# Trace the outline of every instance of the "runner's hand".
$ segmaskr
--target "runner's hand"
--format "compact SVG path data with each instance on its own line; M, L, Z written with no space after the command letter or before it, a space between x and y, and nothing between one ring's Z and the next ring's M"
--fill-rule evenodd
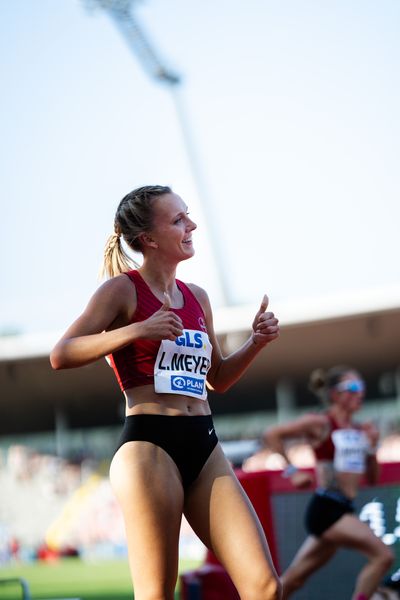
M379 431L374 422L370 421L369 421L362 424L362 429L365 433L367 436L370 443L371 448L377 448L379 440Z
M253 331L252 338L253 342L257 345L263 346L275 340L279 335L279 321L272 312L267 312L269 301L268 297L265 293L259 309L254 319L252 326Z
M298 489L305 489L310 487L313 485L314 481L312 474L304 471L296 471L290 478L291 483Z
M143 339L158 340L167 339L173 341L183 333L183 324L180 317L170 310L171 302L169 295L165 291L164 295L165 297L164 302L160 309L151 315L148 319L136 324L141 326L140 338Z

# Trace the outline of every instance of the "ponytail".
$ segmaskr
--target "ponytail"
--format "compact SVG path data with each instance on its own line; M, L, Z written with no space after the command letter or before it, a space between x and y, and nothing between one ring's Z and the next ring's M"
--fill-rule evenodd
M107 240L104 250L103 263L99 275L100 279L107 278L111 278L122 273L140 267L127 253L123 247L121 241L121 235L118 233L113 233Z
M327 370L320 368L315 369L310 375L308 387L324 404L328 404L330 399L330 392L342 379L345 374L351 372L355 372L355 369L347 365L336 365Z
M321 368L317 368L310 374L308 387L313 393L316 396L324 403L327 403L328 397L327 379L327 375L325 370Z

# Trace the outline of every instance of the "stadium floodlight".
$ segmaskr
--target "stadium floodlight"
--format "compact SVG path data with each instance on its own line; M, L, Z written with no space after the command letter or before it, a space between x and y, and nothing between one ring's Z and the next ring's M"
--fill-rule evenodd
M179 84L181 80L180 76L168 69L162 62L155 50L152 44L150 44L142 26L138 21L132 10L132 6L140 0L85 0L85 4L91 9L100 8L107 12L125 38L128 44L139 59L145 70L154 78L160 82L173 86Z

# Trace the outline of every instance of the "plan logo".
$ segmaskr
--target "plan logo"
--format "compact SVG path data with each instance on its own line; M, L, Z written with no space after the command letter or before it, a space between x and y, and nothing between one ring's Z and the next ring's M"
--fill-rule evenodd
M171 376L171 389L182 393L187 392L193 393L199 395L203 395L204 385L204 381L201 379L185 376L180 375L178 376Z

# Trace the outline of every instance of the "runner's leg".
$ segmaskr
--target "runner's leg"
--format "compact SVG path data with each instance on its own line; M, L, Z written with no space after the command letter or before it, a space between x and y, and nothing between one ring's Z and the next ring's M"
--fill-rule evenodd
M178 570L178 558L179 536L183 504L183 490L179 473L174 461L163 449L148 442L135 441L125 443L114 456L110 470L110 480L123 512L127 537L130 568L134 589L135 600L144 600L158 598L168 600L173 600Z
M283 591L283 600L289 598L292 593L301 588L309 577L316 571L330 560L336 552L337 548L335 544L310 535L306 539L296 554L292 562L282 575Z
M363 594L368 599L377 588L381 580L387 571L392 565L394 558L392 551L376 536L367 524L359 520L358 517L352 514L347 514L342 517L323 534L323 539L330 541L341 546L354 549L359 551L367 557L368 561L358 576L352 600L360 600Z
M210 456L197 479L188 490L185 501L185 516L193 529L206 546L212 550L227 570L242 600L278 600L281 596L281 585L273 564L264 532L253 507L218 444Z

